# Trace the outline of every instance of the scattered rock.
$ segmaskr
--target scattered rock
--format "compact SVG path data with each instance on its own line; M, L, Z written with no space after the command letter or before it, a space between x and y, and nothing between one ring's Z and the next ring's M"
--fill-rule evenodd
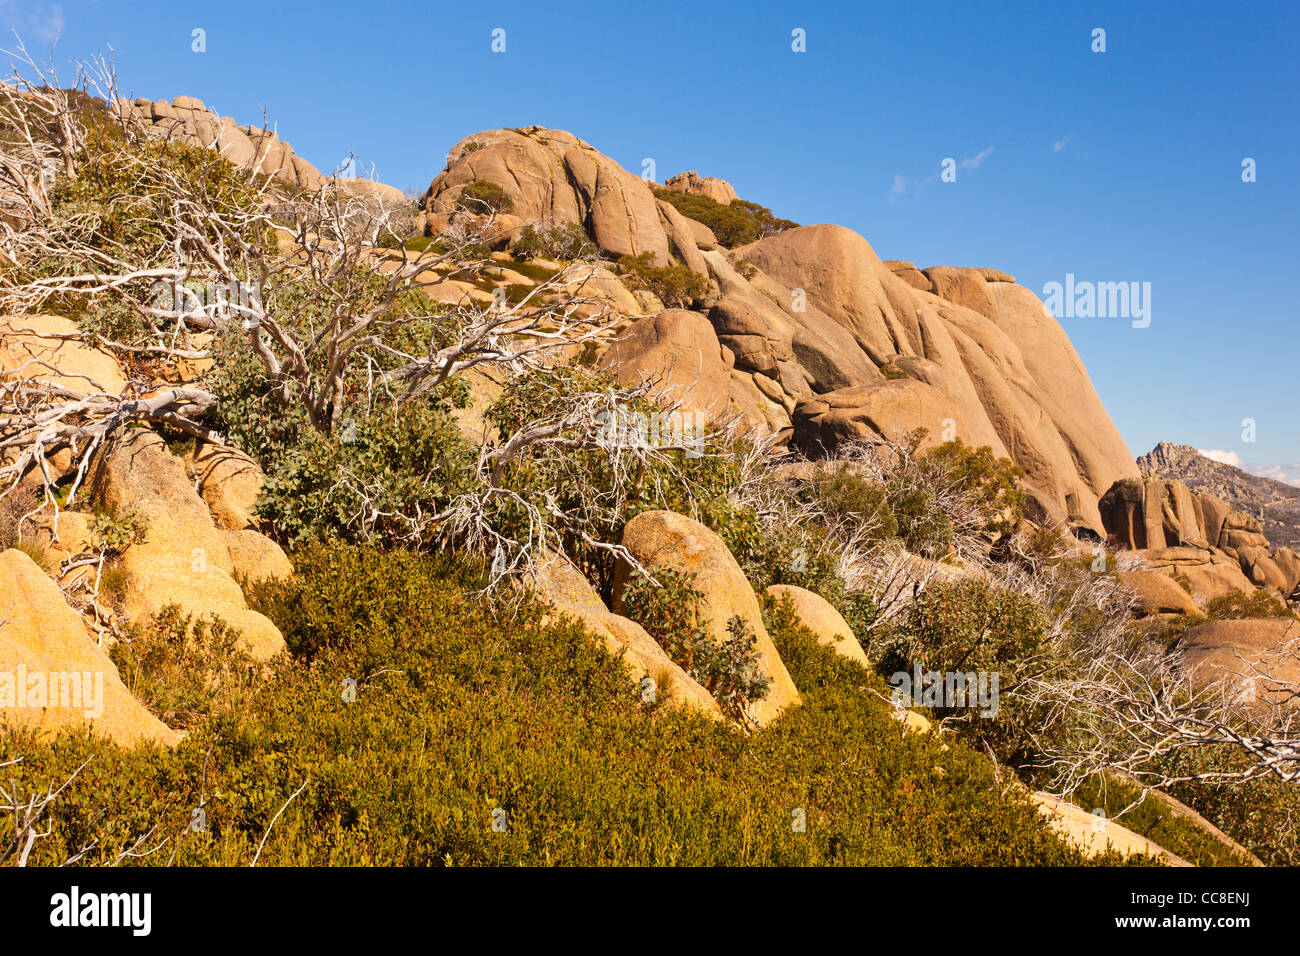
M65 602L57 586L26 553L13 549L0 553L0 720L55 732L89 725L92 730L128 747L148 741L170 746L178 743L179 735L160 721L129 693L107 653L90 637L80 617Z
M132 427L121 433L99 455L93 470L92 492L96 501L118 513L134 511L148 522L147 539L128 548L118 560L128 579L124 601L130 619L156 615L165 605L176 604L187 614L205 617L215 614L240 632L249 652L259 660L267 660L286 648L282 635L267 617L249 609L233 576L235 570L226 539L214 524L207 505L194 488L182 460L170 452L160 437L146 428Z
M269 580L281 581L292 577L294 570L292 563L278 544L259 532L251 529L228 530L220 528L220 533L225 541L235 581L254 583Z
M1279 618L1211 621L1186 630L1172 650L1179 654L1198 685L1223 680L1230 689L1239 688L1238 699L1241 704L1283 702L1295 706L1294 689L1300 680L1300 622L1289 617Z
M702 610L716 639L726 639L728 622L738 615L756 637L756 645L762 668L771 681L767 698L751 704L750 713L759 726L766 726L787 707L801 702L800 696L763 624L758 600L743 572L721 538L702 524L684 516L669 511L649 511L636 516L625 527L622 542L634 558L649 568L667 567L694 575L694 585L702 595ZM630 571L623 566L615 579L614 610L620 609L621 594L627 583Z
M1191 595L1169 576L1156 571L1137 570L1120 574L1121 579L1136 595L1140 609L1147 614L1181 614L1196 615L1201 611Z
M1033 801L1048 819L1051 827L1066 840L1090 856L1098 855L1112 849L1124 856L1147 855L1168 866L1187 867L1192 864L1164 849L1152 841L1124 827L1102 815L1093 814L1056 796L1040 791L1032 794Z
M563 556L548 555L532 583L539 596L548 601L559 611L577 618L604 642L610 653L623 658L633 682L644 691L646 677L655 682L656 693L665 693L670 704L682 704L721 718L720 708L709 692L678 666L646 631L634 621L610 612L594 589L581 573Z
M839 654L870 670L870 663L864 651L846 621L832 605L815 592L793 585L771 585L765 591L779 601L788 597L801 621L817 637L818 643L832 648Z
M202 441L187 458L196 475L200 494L208 506L218 526L231 531L257 527L254 509L265 480L265 475L255 461L234 447Z

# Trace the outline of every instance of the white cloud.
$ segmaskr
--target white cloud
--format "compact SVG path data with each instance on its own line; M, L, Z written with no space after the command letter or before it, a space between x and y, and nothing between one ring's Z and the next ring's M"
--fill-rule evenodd
M906 188L906 181L901 174L896 174L893 181L890 192L895 195L903 193Z
M65 23L61 4L51 4L47 9L43 6L32 15L36 22L35 28L40 36L48 42L53 43L60 39Z
M1245 469L1245 464L1238 453L1229 451L1219 450L1196 449L1200 454L1209 459L1236 467Z
M1054 152L1062 152L1072 139L1072 133L1066 135L1061 139L1053 143L1052 148Z
M976 168L982 164L985 159L995 151L995 147L989 147L980 151L973 157L964 158L959 164L960 168L968 169L972 168Z
M1258 476L1269 478L1289 484L1300 486L1300 463L1292 463L1290 464L1269 464L1248 466L1247 470Z

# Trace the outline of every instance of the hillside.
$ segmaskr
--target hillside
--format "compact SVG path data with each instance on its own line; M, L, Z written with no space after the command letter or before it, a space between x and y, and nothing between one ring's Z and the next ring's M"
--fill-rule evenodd
M1063 330L1031 292L1001 270L882 262L864 237L836 224L800 226L696 172L649 184L572 134L538 127L480 132L460 142L418 203L379 183L324 175L271 134L217 115L192 98L102 104L94 131L60 89L0 90L0 129L42 109L73 133L18 146L10 168L29 172L57 154L64 173L0 181L11 236L0 279L0 588L0 761L42 802L21 820L0 816L0 850L40 863L355 865L1218 864L1300 861L1300 802L1280 775L1298 759L1287 729L1299 554L1267 545L1253 519L1176 481L1141 476ZM93 699L43 692L41 675L100 675ZM1245 702L1225 692L1266 666ZM6 674L37 674L35 695Z
M1300 488L1274 479L1254 475L1229 464L1209 459L1190 446L1161 442L1148 453L1137 459L1137 464L1144 474L1173 478L1181 481L1192 489L1210 494L1259 520L1265 535L1273 545L1300 549Z

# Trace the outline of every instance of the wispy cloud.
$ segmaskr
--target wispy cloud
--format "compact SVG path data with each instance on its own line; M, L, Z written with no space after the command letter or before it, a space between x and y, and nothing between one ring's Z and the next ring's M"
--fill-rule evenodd
M907 179L901 174L895 174L889 192L891 198L896 199L908 193L914 196L939 180L940 176L937 172L922 179ZM995 147L991 146L961 160L956 165L961 169L975 169L982 165L988 157L995 152ZM944 165L948 164L951 160L945 158Z
M0 0L0 15L8 20L8 26L17 31L20 35L27 34L38 38L45 43L54 44L61 38L65 25L65 19L62 7L59 3L48 3L43 0L30 4L15 5L15 0Z
M35 27L39 35L48 42L53 43L60 39L65 25L64 17L61 5L57 4L50 4L47 8L43 4L34 15L36 22Z
M979 152L974 156L962 159L959 164L959 168L968 169L978 168L996 149L991 146Z
M1068 133L1062 138L1054 142L1052 146L1053 151L1058 153L1064 150L1071 140L1073 135L1072 133Z
M1248 466L1246 470L1258 476L1269 478L1288 484L1300 486L1300 463L1291 463L1289 464L1269 464Z
M1269 478L1289 484L1300 485L1300 463L1258 463L1244 461L1238 452L1215 449L1197 449L1200 454L1209 459L1236 467L1256 476Z

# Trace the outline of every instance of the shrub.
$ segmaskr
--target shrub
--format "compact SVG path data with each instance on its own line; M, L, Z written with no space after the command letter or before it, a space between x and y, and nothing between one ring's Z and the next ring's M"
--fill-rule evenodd
M650 291L669 308L687 308L708 292L708 279L682 264L660 267L652 265L652 253L643 253L635 256L625 255L618 260L617 270L629 286Z
M282 539L293 545L316 537L357 542L381 540L418 546L429 542L438 529L432 518L455 498L475 487L474 455L449 410L429 402L412 402L394 408L382 408L356 421L345 420L338 433L326 435L308 428L299 445L286 454L268 474L256 508L259 516L269 521Z
M1300 866L1300 787L1267 775L1243 783L1230 780L1192 780L1174 784L1169 789L1170 794L1190 806L1256 855L1268 866ZM1256 762L1255 756L1234 745L1216 745L1185 750L1162 762L1158 769L1171 776L1211 773L1227 774L1240 773Z
M511 247L512 255L518 260L541 258L556 260L571 260L588 259L599 255L599 249L588 237L582 226L575 222L564 222L548 229L544 228L539 231L531 224L525 226Z
M148 521L132 509L121 511L101 509L96 511L89 524L92 545L97 550L113 556L119 555L135 544L144 543L148 537Z
M260 668L239 644L239 634L215 616L200 620L183 614L177 605L167 605L153 618L132 628L126 638L115 643L109 652L123 680L134 696L164 722L176 729L189 729L204 717L222 710L239 710L260 681Z
M974 707L951 707L951 700L935 710L939 717L962 717L962 732L991 746L1000 759L1018 766L1031 762L1045 738L1063 733L1040 707L1031 707L1014 693L1021 681L1053 672L1059 663L1053 649L1046 644L1047 622L1040 606L1028 597L972 577L952 582L932 583L915 598L882 644L878 669L883 673L922 673L990 675L998 675L996 715L976 714Z
M1024 477L1024 471L1008 458L995 458L988 445L970 450L959 439L942 444L921 456L920 463L924 469L941 472L945 484L953 491L968 497L982 522L978 530L992 535L1013 531L1023 519L1026 499L1019 487L1019 480Z
M698 437L715 451L694 458L685 451L664 452L631 475L616 470L617 449L592 447L576 448L561 456L527 453L514 460L501 479L519 496L537 505L541 515L563 514L568 525L562 546L607 601L612 595L614 563L608 549L590 547L583 538L607 543L620 540L626 522L644 510L671 509L699 520L712 528L733 521L736 510L727 497L740 480L735 458L716 451L722 437L711 434ZM608 372L592 370L577 363L540 370L510 381L488 411L487 419L504 437L533 422L559 420L565 413L565 401L578 394L614 390L616 382ZM494 517L498 530L518 540L529 534L528 515L506 501ZM651 401L639 399L619 409L620 415L649 415L660 411Z
M1292 613L1280 599L1264 590L1256 590L1249 594L1234 593L1220 596L1209 601L1206 607L1206 617L1210 620L1243 619L1254 619L1291 616Z
M462 188L456 199L456 206L473 214L499 214L509 212L513 207L513 200L499 184L484 180L473 180Z
M887 489L882 485L854 474L846 469L831 469L821 466L808 483L808 490L821 508L828 516L845 520L855 527L869 529L871 538L877 540L887 539L897 534L899 529L898 521L889 506Z
M886 501L888 510L896 523L897 533L909 551L929 557L942 557L947 553L955 538L953 523L941 507L935 489L921 474L909 472L892 477L886 485Z
M23 756L6 770L6 783L25 792L63 781L90 756L94 758L59 797L32 850L32 865L55 864L91 843L82 864L110 862L150 829L165 850L124 860L130 864L247 865L270 828L260 865L986 865L1083 863L1083 858L1054 835L1026 800L997 786L988 760L956 740L902 735L871 687L879 680L825 648L792 622L774 621L771 634L805 700L754 737L686 709L647 711L623 666L575 623L542 623L542 609L525 604L507 624L474 599L451 562L362 549L317 547L296 555L299 580L263 587L258 606L271 614L292 648L316 648L309 662L294 658L274 665L267 685L251 689L243 712L225 710L197 720L177 747L123 749L82 732L40 740L22 729L0 728L0 762ZM206 830L185 833L194 807L205 807ZM495 809L505 810L505 832L492 832ZM342 699L346 678L357 680L355 701ZM13 832L7 815L0 818L0 842Z
M684 215L710 227L721 246L734 248L798 226L795 222L775 217L768 209L758 204L738 199L729 204L722 204L708 197L688 194L663 188L654 188L656 197L671 204Z

